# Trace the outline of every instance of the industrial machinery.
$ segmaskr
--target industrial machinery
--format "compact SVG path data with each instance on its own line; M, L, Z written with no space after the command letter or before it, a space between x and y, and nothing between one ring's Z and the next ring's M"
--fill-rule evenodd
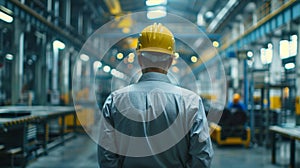
M28 162L33 159L48 153L48 151L58 145L63 144L67 140L76 136L71 133L76 132L76 128L73 124L73 132L67 133L65 130L66 126L64 121L62 122L56 130L51 129L53 121L57 121L59 119L64 120L67 115L73 115L74 123L76 123L76 115L74 107L52 106L5 106L0 108L0 167L25 167Z
M247 121L247 117L246 113L242 110L233 108L234 109L225 109L223 110L223 114L220 120L219 124L214 123L210 123L210 128L212 132L211 137L218 145L244 145L245 147L249 147L250 143L251 136L250 129L249 127L245 126Z

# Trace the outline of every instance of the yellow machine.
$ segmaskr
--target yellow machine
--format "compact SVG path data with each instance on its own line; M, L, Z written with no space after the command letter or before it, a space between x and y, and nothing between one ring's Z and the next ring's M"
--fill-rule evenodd
M222 127L219 125L214 123L210 123L210 128L212 132L211 135L212 140L216 142L219 145L243 145L248 148L250 144L251 135L249 127L245 128L241 131L244 132L245 132L244 137L242 136L236 136L226 137L222 138Z
M210 123L211 137L218 145L244 145L245 147L249 147L251 137L250 128L245 126L247 122L248 118L244 110L240 108L234 107L229 108L229 109L225 108L218 124L214 123Z

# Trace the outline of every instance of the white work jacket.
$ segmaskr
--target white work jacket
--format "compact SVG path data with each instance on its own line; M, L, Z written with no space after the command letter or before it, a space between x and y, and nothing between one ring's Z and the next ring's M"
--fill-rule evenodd
M193 92L175 85L170 82L167 75L155 72L148 72L142 75L138 82L111 93L104 104L102 112L98 152L98 160L100 168L170 168L203 168L210 167L211 160L213 155L213 150L209 133L208 125L201 98Z

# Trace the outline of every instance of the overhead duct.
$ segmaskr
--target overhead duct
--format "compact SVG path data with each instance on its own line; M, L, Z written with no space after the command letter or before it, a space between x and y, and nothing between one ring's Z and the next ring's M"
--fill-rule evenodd
M117 15L121 13L122 12L119 0L104 0L104 1L107 6L109 10L112 15Z

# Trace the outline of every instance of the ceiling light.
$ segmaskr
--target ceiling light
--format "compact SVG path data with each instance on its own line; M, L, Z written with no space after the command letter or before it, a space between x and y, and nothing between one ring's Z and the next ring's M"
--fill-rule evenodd
M279 48L280 52L279 50L280 56L280 58L283 59L288 58L290 53L288 52L290 52L289 49L289 41L287 40L282 40L279 42L279 46L280 50Z
M199 13L198 12L197 19L197 25L200 26L205 26L205 21L203 17L203 14Z
M176 60L177 59L178 59L180 55L178 55L180 54L176 52L174 55Z
M102 67L102 63L99 61L95 61L93 65L94 67L95 72L96 70Z
M131 30L129 29L131 28L125 27L122 29L122 32L126 34L130 33Z
M172 69L173 72L178 73L179 71L178 67L177 66L173 66Z
M122 53L118 53L117 55L117 59L122 59L123 58L123 54Z
M172 65L176 65L177 64L177 60L175 58L174 60L173 58Z
M129 56L128 61L129 63L133 63L134 62L134 58L130 58Z
M1 11L0 12L0 19L8 23L12 23L13 21L13 17Z
M13 55L11 54L6 54L5 58L8 60L13 60Z
M247 53L247 57L252 58L253 56L253 52L252 51L248 51Z
M219 47L219 42L217 41L213 41L213 45L215 48Z
M118 78L119 78L123 79L125 76L123 73L115 69L112 69L111 72L112 75Z
M252 67L253 63L253 61L251 60L247 60L247 62L248 66Z
M191 60L193 63L197 62L198 58L196 56L192 56L191 59Z
M205 17L209 19L213 18L214 17L214 13L212 11L208 11L205 13Z
M268 43L267 47L268 45L268 49L272 49L273 47L272 43Z
M134 58L135 56L135 54L133 53L129 53L128 57L129 55L129 58Z
M59 49L64 49L65 48L65 44L62 42L58 40L55 40L53 43L53 47Z
M166 5L167 4L167 0L147 0L146 3L147 6L151 6L162 5Z
M111 75L112 73L113 75L117 73L117 70L116 69L112 69L111 71Z
M81 54L80 57L80 59L84 61L88 61L89 60L89 56L85 54Z
M286 64L285 65L285 69L288 69L286 70L291 69L295 68L295 63L288 63Z
M150 19L156 19L164 17L167 15L166 10L166 8L161 6L158 8L150 8L148 12L147 13L147 18Z
M108 71L109 73L111 69L110 66L107 65L103 67L103 71L108 73Z

